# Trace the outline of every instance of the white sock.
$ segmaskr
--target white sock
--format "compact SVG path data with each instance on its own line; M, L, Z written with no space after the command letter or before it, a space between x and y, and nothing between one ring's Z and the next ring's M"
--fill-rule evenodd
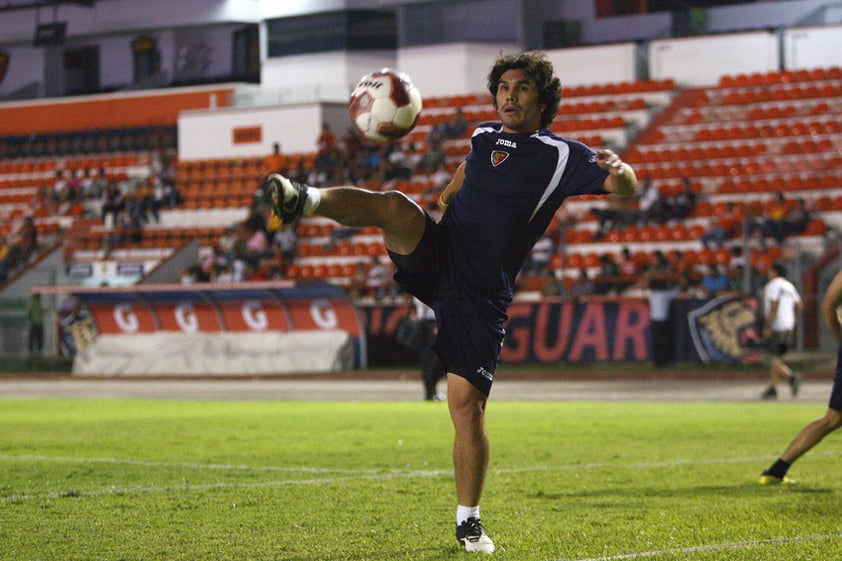
M307 195L303 209L303 214L312 214L316 210L319 205L321 201L321 193L319 189L315 187L309 186L307 188Z
M478 506L466 507L468 506L457 505L456 524L459 525L465 521L470 518L480 519L480 507Z

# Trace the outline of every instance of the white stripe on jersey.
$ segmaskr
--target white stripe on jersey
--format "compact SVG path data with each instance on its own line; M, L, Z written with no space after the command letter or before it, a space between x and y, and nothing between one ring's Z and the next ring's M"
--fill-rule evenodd
M569 146L564 142L558 139L536 133L533 137L550 146L555 146L559 153L555 171L549 183L546 187L538 203L529 220L530 222L551 195L560 185L562 175L566 167L570 151Z

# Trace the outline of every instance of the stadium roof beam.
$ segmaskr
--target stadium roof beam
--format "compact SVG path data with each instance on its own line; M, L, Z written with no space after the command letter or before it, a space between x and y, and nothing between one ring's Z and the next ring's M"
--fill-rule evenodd
M37 9L47 7L57 7L61 5L76 5L91 8L96 4L97 0L27 0L29 1L18 3L13 3L7 2L4 4L0 5L0 12L11 11L17 11L31 9Z

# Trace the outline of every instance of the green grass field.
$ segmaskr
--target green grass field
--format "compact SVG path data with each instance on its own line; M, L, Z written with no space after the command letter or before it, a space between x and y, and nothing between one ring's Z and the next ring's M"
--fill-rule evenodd
M439 560L477 557L460 551L453 535L455 504L450 457L453 431L443 403L340 403L2 399L0 403L0 560L193 560ZM523 561L654 559L659 560L829 560L842 558L840 436L835 433L792 468L797 486L760 487L757 476L804 423L824 412L818 403L493 402L487 415L493 456L483 503L483 519L498 548L495 558Z

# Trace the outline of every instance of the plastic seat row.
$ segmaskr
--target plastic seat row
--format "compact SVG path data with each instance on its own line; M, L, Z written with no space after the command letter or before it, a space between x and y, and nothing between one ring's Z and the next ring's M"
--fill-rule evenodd
M763 86L801 82L842 79L842 67L829 67L821 68L775 71L763 73L758 73L727 75L720 78L719 87Z

